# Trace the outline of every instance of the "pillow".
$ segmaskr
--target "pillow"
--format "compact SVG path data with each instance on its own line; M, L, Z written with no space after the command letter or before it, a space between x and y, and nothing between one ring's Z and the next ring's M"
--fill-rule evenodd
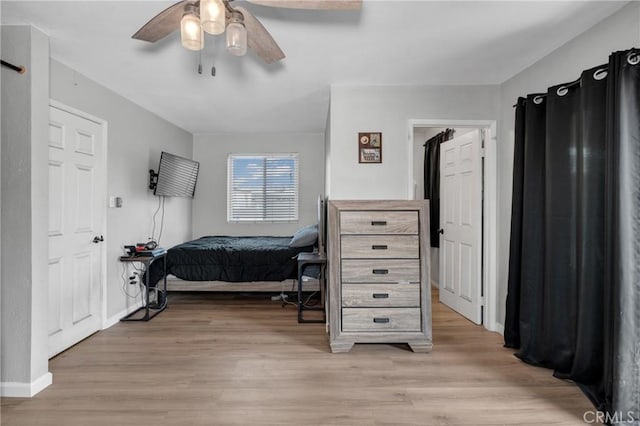
M318 237L318 225L309 225L298 229L289 243L289 247L304 247L309 246L315 244Z

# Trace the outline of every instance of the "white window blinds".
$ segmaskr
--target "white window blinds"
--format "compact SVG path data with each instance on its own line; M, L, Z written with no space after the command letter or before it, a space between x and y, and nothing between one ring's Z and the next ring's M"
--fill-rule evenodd
M298 154L239 155L231 154L228 158L228 222L249 221L298 221Z

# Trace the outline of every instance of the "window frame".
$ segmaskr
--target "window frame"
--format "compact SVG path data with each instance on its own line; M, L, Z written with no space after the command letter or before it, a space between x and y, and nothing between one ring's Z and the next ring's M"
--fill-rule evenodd
M227 223L297 223L299 219L300 185L299 172L300 162L298 153L230 153L227 157ZM294 159L295 179L294 178L295 189L295 197L293 213L290 217L282 218L265 217L261 218L254 217L245 219L232 217L233 183L233 177L232 172L236 169L232 161L243 158L247 159L254 158L260 158L264 160L271 158L276 159ZM265 179L262 190L263 194L268 191L267 180ZM268 168L264 167L262 172L266 175ZM267 208L267 203L263 207L263 213Z

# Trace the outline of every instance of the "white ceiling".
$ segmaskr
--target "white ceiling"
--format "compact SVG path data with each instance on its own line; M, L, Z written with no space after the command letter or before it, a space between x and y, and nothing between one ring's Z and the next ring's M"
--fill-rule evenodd
M180 47L178 31L154 45L131 39L131 34L172 1L4 1L1 5L2 24L32 24L50 36L52 57L169 121L193 133L256 132L323 132L326 123L331 85L444 85L499 84L506 80L623 6L627 2L567 1L530 2L390 1L364 0L361 11L306 11L268 8L237 1L252 12L271 33L288 57L276 64L266 65L250 52L246 57L235 57L226 53L222 36L207 36L203 62L203 76L196 73L199 55ZM212 63L217 67L217 76L209 76Z

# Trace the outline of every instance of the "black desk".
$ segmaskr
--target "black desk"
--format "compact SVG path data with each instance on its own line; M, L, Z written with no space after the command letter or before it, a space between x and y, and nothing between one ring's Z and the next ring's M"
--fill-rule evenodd
M152 256L124 256L120 257L120 262L141 262L145 267L145 296L144 305L122 318L120 321L148 321L153 318L165 309L167 305L167 288L166 265L166 250L165 252ZM164 263L163 284L162 297L158 292L158 290L156 286L156 302L152 304L149 303L149 273L150 265L158 259L165 259ZM140 318L131 318L136 314L142 310L145 310L145 314Z
M300 252L297 257L298 267L298 323L324 323L326 320L326 314L325 312L322 319L307 320L303 318L303 311L307 311L311 310L316 311L325 311L325 305L324 301L325 293L325 268L327 261L326 255L323 253ZM320 274L318 280L320 288L320 307L305 307L303 304L303 282L302 278L305 268L310 265L320 265Z

